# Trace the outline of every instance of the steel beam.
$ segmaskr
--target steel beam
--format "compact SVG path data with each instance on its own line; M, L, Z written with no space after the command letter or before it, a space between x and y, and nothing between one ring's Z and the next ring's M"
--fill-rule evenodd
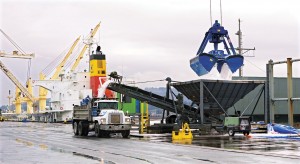
M267 109L266 114L269 116L265 116L266 121L269 123L274 123L274 116L275 106L273 101L272 101L274 98L274 81L273 68L273 64L274 66L273 60L269 60L269 61L267 65L267 93Z
M276 98L272 99L273 103L275 101L288 101L288 98Z
M299 62L300 60L300 59L293 59L295 60L291 60L291 62Z
M293 101L291 100L293 95L293 92L292 87L293 89L292 82L292 58L287 58L287 87L288 109L288 121L290 126L293 126L294 121L293 117L294 113L293 105Z
M203 103L204 96L204 92L203 81L200 81L200 87L199 85L200 89L200 98L199 103L200 101L199 105L200 111L201 122L200 122L202 126L204 123L204 101Z

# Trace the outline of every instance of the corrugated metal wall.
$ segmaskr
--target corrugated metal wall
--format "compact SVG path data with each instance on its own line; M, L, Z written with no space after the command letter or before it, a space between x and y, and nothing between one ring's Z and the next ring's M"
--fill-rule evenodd
M258 86L255 90L251 92L246 96L235 104L234 106L236 110L243 112L247 107L249 105L249 106L247 110L246 110L244 115L250 115L252 111L257 100L256 96L257 96L259 91L262 86ZM287 79L283 77L278 77L274 79L274 90L275 98L287 98ZM276 120L276 115L285 115L287 119L288 107L287 101L276 101L275 104L275 118ZM300 78L293 78L293 97L296 97L300 98ZM264 93L263 93L254 112L254 115L263 115L264 113ZM237 80L264 80L267 78L263 77L235 77L232 79ZM300 101L295 101L293 102L294 108L294 112L295 116L300 115ZM235 111L233 107L232 107L228 109L228 113L234 115ZM254 99L253 103L250 105L248 104L250 104L253 99ZM295 118L296 120L300 120L300 118ZM285 119L285 116L284 117L279 120L284 119Z

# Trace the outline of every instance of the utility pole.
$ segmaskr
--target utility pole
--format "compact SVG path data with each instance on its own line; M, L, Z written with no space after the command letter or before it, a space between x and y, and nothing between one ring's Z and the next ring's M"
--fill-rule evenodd
M239 55L242 55L242 33L240 27L240 19L238 20L239 24L239 29L237 33L238 37L238 49ZM243 66L242 65L239 69L239 76L240 78L243 74L243 71L242 73L243 69L242 70Z
M255 50L255 46L253 49L245 48L242 47L242 32L240 27L241 21L242 20L238 19L239 25L239 29L236 34L237 36L238 34L238 47L235 49L238 50L238 54L241 55L242 55L247 52L251 50ZM243 67L242 65L239 69L239 77L242 77L243 75ZM243 50L247 50L244 52L243 54Z

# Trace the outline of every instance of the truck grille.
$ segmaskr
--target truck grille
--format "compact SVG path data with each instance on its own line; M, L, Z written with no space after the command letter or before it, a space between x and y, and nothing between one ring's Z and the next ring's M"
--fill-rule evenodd
M120 124L121 122L120 114L111 114L110 117L109 123L116 124Z

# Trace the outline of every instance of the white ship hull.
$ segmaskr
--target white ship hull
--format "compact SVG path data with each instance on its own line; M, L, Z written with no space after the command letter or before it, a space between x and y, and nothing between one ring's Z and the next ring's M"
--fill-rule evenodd
M73 110L73 105L80 105L80 103L86 96L92 97L92 91L90 88L90 79L89 72L78 72L71 75L65 75L59 80L38 80L34 82L34 86L40 86L50 91L51 97L50 106L46 109L40 109L40 116L42 121L51 122L63 122L72 120Z

